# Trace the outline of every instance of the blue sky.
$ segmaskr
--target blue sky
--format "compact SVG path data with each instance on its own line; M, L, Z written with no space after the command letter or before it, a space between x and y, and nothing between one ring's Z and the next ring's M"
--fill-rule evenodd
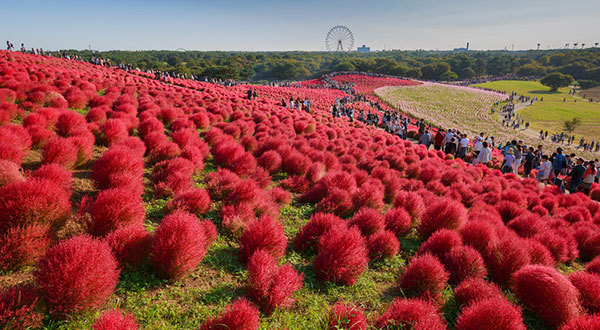
M28 48L60 49L69 48L81 49L90 47L100 50L119 49L126 50L171 49L183 48L193 50L324 50L325 33L334 25L347 25L354 33L356 46L365 44L374 49L449 49L463 46L469 40L472 49L512 49L533 49L539 41L543 48L560 48L566 43L586 43L588 47L600 41L600 0L533 0L476 1L472 0L382 0L374 2L350 0L315 1L311 0L283 1L261 0L239 1L235 0L209 1L174 0L168 1L117 1L113 0L93 1L55 0L50 1L0 0L3 15L0 21L0 36L3 44L7 39L17 46L23 41Z

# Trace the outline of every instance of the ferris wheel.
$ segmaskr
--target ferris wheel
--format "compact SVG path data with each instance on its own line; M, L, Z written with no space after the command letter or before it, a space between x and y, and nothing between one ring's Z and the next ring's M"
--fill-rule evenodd
M330 29L326 36L326 41L325 39L326 46L329 51L349 51L353 49L354 43L354 37L350 29L346 27L341 25L337 25Z

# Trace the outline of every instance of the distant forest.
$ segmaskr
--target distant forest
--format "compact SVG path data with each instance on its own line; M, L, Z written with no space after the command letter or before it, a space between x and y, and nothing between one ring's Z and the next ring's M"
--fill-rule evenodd
M134 67L155 69L183 74L215 78L254 81L277 80L295 80L315 78L332 71L359 71L370 72L430 80L463 80L486 76L498 76L513 75L525 77L541 77L553 72L559 72L572 75L578 81L584 80L600 82L600 47L574 50L536 50L516 52L506 51L468 51L464 52L420 51L388 51L364 53L352 52L347 53L333 52L247 52L155 51L105 51L101 52L68 50L68 53L79 55L86 60L93 56L111 59L113 64L130 64Z

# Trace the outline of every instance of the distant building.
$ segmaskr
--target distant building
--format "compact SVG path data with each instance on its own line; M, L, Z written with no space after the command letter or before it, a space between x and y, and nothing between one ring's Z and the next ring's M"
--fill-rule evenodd
M370 52L370 47L365 46L367 45L362 45L362 47L358 47L357 51L363 53Z
M458 52L464 51L468 51L469 49L469 42L467 42L466 47L467 48L454 48L453 51Z

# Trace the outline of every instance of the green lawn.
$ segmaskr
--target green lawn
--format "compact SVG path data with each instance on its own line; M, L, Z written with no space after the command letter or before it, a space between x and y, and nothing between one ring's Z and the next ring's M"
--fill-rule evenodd
M539 101L521 111L520 113L523 119L531 123L531 128L535 130L548 130L550 133L562 131L563 122L578 117L582 119L582 125L573 132L578 137L584 136L588 139L600 140L600 104L596 103L590 103L577 96L570 96L568 87L559 89L559 92L551 92L549 88L536 81L497 81L493 82L473 85L477 87L491 88L497 90L506 91L507 93L516 92L521 95L526 95L536 97L539 99L543 98L543 101ZM562 101L566 98L566 102Z

